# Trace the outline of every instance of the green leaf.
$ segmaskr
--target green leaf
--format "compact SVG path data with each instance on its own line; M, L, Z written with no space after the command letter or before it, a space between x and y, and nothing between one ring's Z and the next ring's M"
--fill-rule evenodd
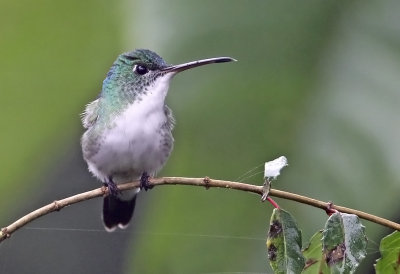
M377 274L390 273L400 273L400 231L396 231L391 234L385 237L381 240L380 247L381 258L377 260L377 264L375 266L376 272Z
M323 233L322 243L323 245L323 252L327 263L331 270L331 273L354 273L359 264L366 256L367 240L365 233L365 227L360 222L358 216L350 214L346 214L338 212L330 216L325 226Z
M303 249L303 254L306 259L304 269L302 272L304 274L312 274L310 273L325 274L330 273L330 272L326 263L324 257L322 250L322 231L319 231L311 237L309 245Z
M271 218L267 241L268 257L271 267L274 271L274 273L301 273L305 263L304 258L301 252L301 246L302 242L301 237L301 231L298 229L297 224L293 217L287 212L281 209L274 209Z

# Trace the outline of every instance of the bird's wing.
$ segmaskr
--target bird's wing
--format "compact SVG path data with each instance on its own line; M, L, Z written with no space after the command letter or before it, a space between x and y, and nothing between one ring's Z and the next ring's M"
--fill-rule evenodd
M87 129L91 127L96 121L98 117L99 99L97 99L92 102L86 105L85 111L81 115L83 127Z

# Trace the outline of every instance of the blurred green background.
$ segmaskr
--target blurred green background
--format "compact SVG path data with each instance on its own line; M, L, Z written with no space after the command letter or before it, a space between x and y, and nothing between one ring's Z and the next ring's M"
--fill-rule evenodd
M240 62L204 67L183 73L174 79L167 100L176 117L175 149L161 175L214 178L236 180L258 165L242 181L258 184L262 181L262 164L281 155L287 156L290 164L274 187L365 211L399 221L400 161L400 91L400 2L392 0L374 1L257 1L224 0L188 1L137 0L101 1L0 0L0 226L5 226L29 211L54 200L100 186L90 175L81 156L79 140L83 131L79 116L87 103L96 97L107 71L118 54L137 48L149 48L160 54L169 64L216 56L232 56ZM80 203L31 223L0 245L0 273L272 273L267 265L265 239L272 206L260 203L258 196L233 191L174 186L156 188L140 195L133 222L128 229L111 234L105 232L100 219L101 199ZM323 211L283 200L278 200L281 206L292 213L303 230L303 245L323 225L327 217ZM364 221L370 241L368 258L359 273L367 273L378 254L379 239L390 230Z

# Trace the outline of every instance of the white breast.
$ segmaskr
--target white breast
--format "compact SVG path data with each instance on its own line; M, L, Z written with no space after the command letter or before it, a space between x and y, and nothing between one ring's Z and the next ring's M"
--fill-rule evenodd
M115 183L138 179L145 170L150 174L157 172L161 169L168 157L170 152L163 149L163 144L165 137L160 130L167 121L167 117L164 110L165 99L169 85L170 77L160 77L153 86L148 89L147 94L143 96L128 107L122 114L115 118L113 127L105 132L105 137L98 152L88 162L91 172L105 182L109 176L113 176ZM170 135L172 143L172 137L170 131L166 133Z

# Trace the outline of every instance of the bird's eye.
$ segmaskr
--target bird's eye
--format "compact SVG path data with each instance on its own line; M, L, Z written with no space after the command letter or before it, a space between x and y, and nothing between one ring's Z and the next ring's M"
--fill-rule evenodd
M141 65L136 65L133 67L133 71L140 75L144 75L145 74L149 71L145 66Z

